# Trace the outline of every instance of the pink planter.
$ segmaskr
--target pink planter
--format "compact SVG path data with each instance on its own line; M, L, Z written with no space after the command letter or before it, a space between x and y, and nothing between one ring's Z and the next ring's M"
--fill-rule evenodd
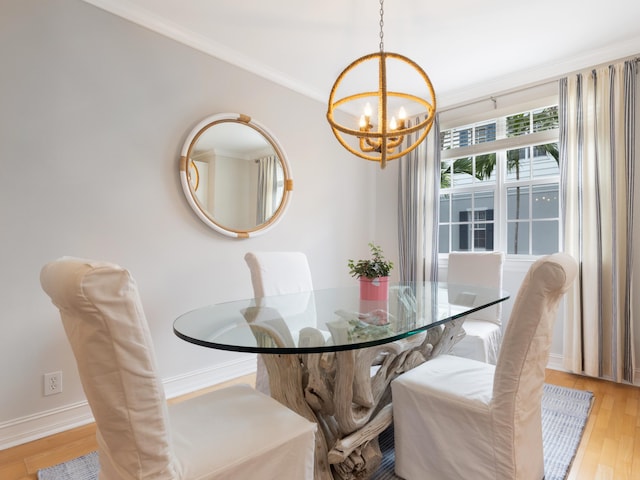
M372 279L362 277L359 279L360 283L360 296L361 300L388 300L388 285L389 277L379 277Z

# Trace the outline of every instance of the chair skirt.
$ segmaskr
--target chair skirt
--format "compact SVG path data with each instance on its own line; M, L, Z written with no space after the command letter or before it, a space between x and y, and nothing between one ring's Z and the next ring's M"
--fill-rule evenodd
M171 405L169 410L175 454L182 473L181 479L233 480L262 480L272 478L287 480L311 480L314 476L314 460L316 424L305 419L270 397L256 391L248 385L236 385Z
M497 428L491 406L495 367L489 364L449 355L441 355L403 374L392 382L396 463L395 468L396 474L406 480L423 480L427 478L442 480L472 479L477 480L542 480L544 473L542 450L527 452L530 462L516 473L515 458L515 449L509 433Z

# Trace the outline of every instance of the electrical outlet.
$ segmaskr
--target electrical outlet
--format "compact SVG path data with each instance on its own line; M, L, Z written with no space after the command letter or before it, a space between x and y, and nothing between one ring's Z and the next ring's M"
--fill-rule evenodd
M56 371L58 372L47 373L43 375L44 380L43 384L44 388L44 395L46 396L61 393L62 391L62 371Z

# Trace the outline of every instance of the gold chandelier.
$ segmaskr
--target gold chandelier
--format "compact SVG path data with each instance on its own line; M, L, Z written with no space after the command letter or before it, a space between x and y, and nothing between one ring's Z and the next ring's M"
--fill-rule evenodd
M360 58L351 63L337 78L332 88L328 103L327 118L338 141L350 152L363 159L379 162L382 169L386 167L387 161L396 159L412 151L424 140L432 126L435 116L436 103L434 90L429 78L419 65L408 58L398 54L384 51L383 36L384 0L380 0L380 51ZM426 86L429 94L428 99L412 94L387 89L387 60L395 62L403 72L409 67L408 73L417 74ZM348 74L353 73L358 66L366 68L373 62L377 62L378 80L377 90L348 94L341 98L337 98L337 94ZM340 124L336 121L334 113L339 107L361 107L364 102L358 130ZM424 113L425 118L412 126L407 126L407 108L418 113ZM397 107L397 119L393 113L389 121L389 111ZM377 114L373 114L372 102L377 106ZM372 118L376 118L377 125L372 124ZM408 136L416 131L414 138ZM406 108L401 104L406 101Z

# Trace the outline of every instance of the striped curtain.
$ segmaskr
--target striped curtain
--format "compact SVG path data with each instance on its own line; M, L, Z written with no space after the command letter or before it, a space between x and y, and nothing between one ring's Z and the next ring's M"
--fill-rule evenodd
M565 251L579 260L580 270L578 278L566 296L567 313L564 328L564 366L571 371L621 382L633 382L634 348L632 306L633 296L632 285L633 243L634 167L637 136L635 122L637 79L637 61L628 61L571 76L560 80L560 120L561 198L563 204Z
M400 164L398 178L398 231L399 253L399 281L405 283L412 282L437 281L438 262L437 261L439 180L440 176L440 159L438 119L436 118L432 128L427 137L415 150L400 158ZM416 118L414 125L421 120Z
M257 207L256 224L260 225L268 221L274 213L278 205L277 192L277 177L278 157L273 155L260 158L257 161L259 166L258 171L258 184Z

